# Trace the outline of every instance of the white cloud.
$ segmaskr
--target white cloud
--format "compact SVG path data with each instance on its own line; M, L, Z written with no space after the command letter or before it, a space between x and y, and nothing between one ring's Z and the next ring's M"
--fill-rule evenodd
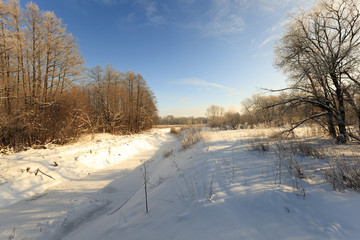
M166 24L166 17L160 13L157 6L157 2L153 0L136 0L135 3L139 4L143 9L145 11L145 15L148 22L148 24L160 26Z
M204 37L217 37L240 33L245 29L247 23L244 17L250 8L256 11L274 15L283 14L296 6L302 6L306 7L312 4L316 0L213 0L209 1L210 8L206 11L200 19L192 24L191 27L200 31Z
M132 12L133 13L130 13L126 16L120 18L116 21L116 25L117 24L119 28L126 29L131 28L130 26L135 23L137 19L136 14Z
M176 84L189 85L201 87L205 87L216 88L221 89L226 91L231 95L240 95L241 93L239 90L222 85L217 83L209 82L200 78L197 78L193 77L191 78L186 78L175 82Z
M210 10L205 14L206 19L202 19L203 22L201 22L196 25L202 32L203 36L208 37L217 37L225 35L229 35L239 33L243 31L245 26L245 22L242 17L242 10L244 6L246 1L240 0L213 0Z
M272 15L276 14L280 14L285 15L285 13L289 13L298 12L298 7L296 6L301 6L305 8L309 7L315 0L296 0L298 1L292 0L258 0L259 7L262 11L271 12ZM273 41L280 38L289 20L290 19L285 17L281 19L278 23L269 28L264 32L267 36L266 39L261 42L258 46L258 48L261 48Z
M257 4L259 8L263 11L272 12L276 12L283 11L284 8L292 8L296 6L298 6L307 7L311 5L316 1L314 0L257 0Z
M259 6L261 10L266 11L275 11L281 8L288 6L290 2L294 2L294 0L259 0L258 3Z
M272 41L280 38L280 35L278 34L274 34L276 35L273 35L264 40L258 47L259 48L261 48L268 44L268 43Z
M110 6L116 5L118 2L118 0L95 0L95 2L98 2L96 3ZM122 1L124 0L120 0Z
M179 4L183 4L190 5L194 4L196 1L197 0L178 0Z

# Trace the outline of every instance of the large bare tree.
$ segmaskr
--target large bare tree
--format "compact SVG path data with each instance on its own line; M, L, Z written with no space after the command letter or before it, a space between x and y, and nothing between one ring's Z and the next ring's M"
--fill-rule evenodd
M359 137L352 133L347 128L351 123L346 120L351 109L358 117L358 127L360 127L360 118L358 94L354 89L358 89L360 85L359 77L360 57L360 21L359 2L355 0L320 0L307 12L303 11L292 17L287 25L287 29L275 49L276 58L275 65L286 73L291 81L288 90L292 91L292 97L281 103L286 104L310 104L318 110L312 115L296 123L295 127L311 119L323 118L331 135L338 138L339 142L346 142L349 135L355 139Z

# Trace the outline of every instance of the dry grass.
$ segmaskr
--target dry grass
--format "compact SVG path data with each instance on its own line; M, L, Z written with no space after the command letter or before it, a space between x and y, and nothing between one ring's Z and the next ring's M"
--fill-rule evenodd
M296 154L300 153L305 155L313 157L317 159L320 159L324 158L324 154L318 148L318 147L308 143L304 143L300 142L293 145L293 152Z
M295 130L292 135L282 136L275 138L271 137L271 133L277 133L280 129L253 129L244 131L250 132L249 136L261 137L262 138L249 140L250 150L258 151L264 154L266 152L274 153L276 157L274 163L274 180L276 184L281 184L291 180L295 189L305 198L305 190L303 186L303 179L309 180L316 176L322 178L331 185L334 191L340 191L348 188L356 191L360 191L360 156L358 143L350 143L343 145L338 145L335 140L329 138L321 128L305 126Z
M355 159L348 159L343 156L335 156L329 163L329 167L322 170L326 181L332 186L334 191L340 191L348 188L352 189L356 191L360 191L360 156Z

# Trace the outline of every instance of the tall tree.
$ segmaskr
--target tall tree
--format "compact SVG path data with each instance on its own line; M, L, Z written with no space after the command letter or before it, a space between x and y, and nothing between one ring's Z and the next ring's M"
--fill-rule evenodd
M292 82L289 88L292 90L292 97L282 103L303 104L311 104L319 110L311 116L298 122L295 126L315 118L326 117L326 120L330 134L338 137L339 141L346 142L348 134L347 129L347 103L351 103L356 111L358 109L351 94L354 84L358 84L357 80L359 76L360 58L360 20L359 3L354 0L321 0L308 12L302 11L297 15L291 18L287 26L287 30L276 47L275 51L276 57L275 62L276 66L284 71L288 75Z

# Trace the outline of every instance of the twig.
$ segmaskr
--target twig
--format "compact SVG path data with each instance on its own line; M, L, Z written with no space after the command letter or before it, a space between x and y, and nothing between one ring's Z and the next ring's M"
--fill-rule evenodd
M10 236L9 235L9 240L15 239L15 229L16 231L15 225L13 229L13 230Z
M56 179L51 176L45 173L39 169L37 169L35 173L36 177L39 172L48 177L54 180Z

